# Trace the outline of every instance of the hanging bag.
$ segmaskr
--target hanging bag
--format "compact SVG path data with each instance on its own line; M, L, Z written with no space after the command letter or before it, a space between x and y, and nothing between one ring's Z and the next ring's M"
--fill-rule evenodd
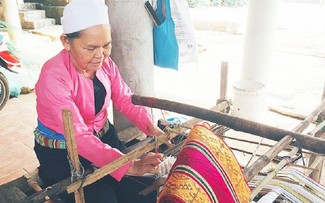
M170 0L157 0L157 8L156 12L160 22L163 22L153 27L153 34L154 56L154 65L164 68L170 68L178 71L178 64L179 50L177 41L175 33L175 26L172 17L171 18Z
M191 16L187 0L170 0L171 2L171 8L172 18L174 22L175 26L175 33L179 48L179 63L193 62L197 62L198 57L197 54L197 46L194 25L192 19L191 21Z

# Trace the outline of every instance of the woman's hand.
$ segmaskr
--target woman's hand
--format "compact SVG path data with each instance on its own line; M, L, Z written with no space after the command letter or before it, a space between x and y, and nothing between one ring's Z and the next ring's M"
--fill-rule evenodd
M152 135L159 138L160 141L163 142L169 147L173 146L170 142L170 138L168 134L164 133L161 129L157 127L152 124L149 124L148 126L148 130L151 132L151 136Z
M160 153L157 154L150 152L143 157L143 158L136 160L134 160L132 164L129 168L126 173L130 175L133 175L140 176L144 174L149 172L152 173L158 173L158 168L157 166L162 162L164 155Z
M150 123L147 128L148 128L148 131L149 129L151 135L159 137L158 136L165 134L164 133L161 129L156 126L155 126L151 123Z

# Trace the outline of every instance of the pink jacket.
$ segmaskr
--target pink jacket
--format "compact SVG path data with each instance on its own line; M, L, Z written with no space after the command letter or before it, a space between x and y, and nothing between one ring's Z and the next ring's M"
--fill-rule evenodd
M107 108L112 100L116 108L145 133L149 134L147 127L151 120L150 116L144 107L133 105L131 101L132 92L120 76L117 65L109 58L105 59L102 68L97 71L96 75L106 88L107 93L104 105L101 111L95 116L94 96L93 81L82 76L77 72L71 61L67 50L63 50L45 63L41 71L39 79L35 87L37 102L36 106L39 120L47 127L56 132L64 135L64 130L61 110L66 108L71 110L73 117L77 145L79 154L93 163L97 166L101 167L124 155L120 151L100 141L97 137L92 134L94 130L98 132L103 126L108 116ZM129 163L110 174L119 181L124 175L131 163Z

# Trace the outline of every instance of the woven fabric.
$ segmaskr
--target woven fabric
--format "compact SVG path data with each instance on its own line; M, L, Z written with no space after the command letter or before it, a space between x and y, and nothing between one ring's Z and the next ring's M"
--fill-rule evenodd
M52 131L45 126L39 121L38 120L38 125L36 129L34 131L34 137L36 142L42 146L55 149L66 149L66 142L64 137L60 134L58 134L53 131ZM104 135L109 129L109 121L107 120L104 125L102 129L98 132L94 131L94 135L98 137L98 138L102 138ZM55 138L60 138L60 135L64 138L62 139L57 139Z
M249 202L251 191L245 180L240 166L230 148L216 135L205 126L201 125L197 125L191 130L185 143L177 158L177 159L170 172L167 180L159 196L158 203L164 203L207 202L215 202L228 203L237 202L244 203Z
M34 132L34 137L36 142L42 146L55 149L66 149L66 141L64 140L52 139L48 138L42 134L41 133L38 129L35 129Z

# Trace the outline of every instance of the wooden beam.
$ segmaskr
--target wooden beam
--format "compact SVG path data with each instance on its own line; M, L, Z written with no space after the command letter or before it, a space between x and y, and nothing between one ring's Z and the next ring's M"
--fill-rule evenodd
M293 144L308 150L319 153L325 154L325 140L320 138L316 138L304 135L303 134L281 129L270 126L252 121L247 120L240 118L217 112L202 108L193 106L186 104L150 97L144 97L136 95L132 95L132 102L137 105L141 105L176 112L182 114L199 118L232 128L234 130L240 131L248 133L267 138L273 140L278 141L288 135L292 137L297 140ZM325 102L324 100L318 109L321 111L325 109Z
M26 203L43 203L45 200L46 202L46 196L51 197L55 195L63 193L66 189L66 186L70 184L71 182L70 178L67 178L63 180L57 183L56 183L50 187L42 190L42 191L37 192L27 197L23 202Z
M295 112L295 110L286 108L287 107L274 106L273 107L269 107L269 111L270 111L281 114L282 115L288 116L292 118L301 119L299 120L304 120L307 116L302 114L298 112Z
M322 156L320 156L316 154L312 154L309 159L308 164L310 167L314 166L314 165L317 159L318 165L315 166L316 169L319 169L314 171L308 176L312 179L317 182L319 182L321 177L322 169L323 171L324 157ZM325 131L321 130L315 134L315 137L319 137L324 138L325 136ZM323 124L322 127L320 128L324 128ZM325 120L322 122L323 123L325 122Z
M42 190L42 189L38 183L34 180L32 179L28 179L27 181L30 186L37 192L43 191ZM51 200L49 196L46 196L45 199L46 201L43 203L56 203L52 200Z
M62 109L62 113L64 129L66 137L66 140L68 155L72 164L73 168L71 168L71 174L72 178L77 178L77 180L83 176L84 171L82 171L81 164L79 160L75 135L73 121L72 112L68 109ZM85 203L83 187L81 184L74 192L75 202L78 203ZM76 173L77 177L73 177L76 175L73 173Z
M313 171L310 175L310 178L316 181L317 182L319 182L321 178L321 174L323 170L324 161L324 157L320 157L321 161L319 163L316 167L317 170ZM317 130L314 135L315 137L319 137L324 138L325 136L325 127L320 125L324 122L325 122L325 110L319 114L319 115L317 120L322 121L322 122L316 127L321 126L320 129ZM309 164L313 164L319 157L319 155L317 158L317 155L313 155L310 157ZM325 82L324 84L322 98L322 100L325 100Z
M79 180L73 183L67 187L67 192L70 193L75 191L81 186L86 186L113 172L125 164L133 160L150 151L156 148L156 144L154 142L154 138L151 138L151 141L145 145L134 150L128 153L117 159L111 163L106 165L90 174L85 177L83 181ZM168 138L166 137L162 137L158 139L158 145L168 142Z

